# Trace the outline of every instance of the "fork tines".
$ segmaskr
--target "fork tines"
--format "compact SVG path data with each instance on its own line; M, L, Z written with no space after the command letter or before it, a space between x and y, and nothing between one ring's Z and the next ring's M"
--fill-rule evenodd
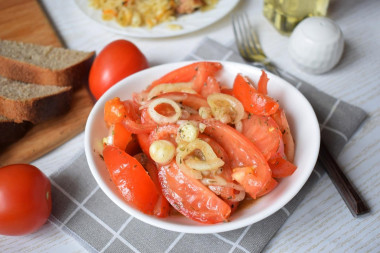
M262 50L256 33L252 26L246 13L232 14L232 20L233 30L237 45L240 53L245 60L250 61L254 61L256 57L259 62L261 58L266 57Z

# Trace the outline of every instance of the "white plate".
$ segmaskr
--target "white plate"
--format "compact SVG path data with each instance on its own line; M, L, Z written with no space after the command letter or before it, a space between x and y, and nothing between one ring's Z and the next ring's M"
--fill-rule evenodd
M269 95L278 100L281 106L285 110L296 145L294 162L298 167L294 174L283 179L274 190L248 207L242 209L231 215L229 222L211 225L202 224L191 220L183 216L177 215L162 219L145 214L130 206L126 203L111 180L105 164L100 155L102 151L102 138L108 134L108 130L104 121L104 106L107 101L118 96L122 100L131 99L133 92L140 91L153 81L172 70L190 63L188 62L180 62L153 67L137 73L124 79L111 88L97 101L88 118L85 130L85 151L90 170L100 187L110 199L126 212L146 223L165 229L179 232L194 233L216 233L241 228L259 221L269 216L279 210L295 196L306 182L313 170L319 153L320 137L319 125L315 113L307 99L293 86L275 75L268 73L269 80L268 91ZM223 70L218 78L223 84L231 86L237 73L241 73L247 76L257 83L261 74L261 70L253 66L230 62L222 62Z
M74 0L77 5L83 12L87 16L105 28L116 33L117 33L134 37L145 38L159 38L175 36L185 34L199 30L212 24L224 17L236 6L239 0L220 0L214 8L206 12L198 11L191 14L183 15L174 21L161 24L156 26L151 29L146 28L122 27L115 21L104 21L100 10L97 10L89 6L89 0ZM171 30L166 26L169 24L177 24L183 27L179 30Z

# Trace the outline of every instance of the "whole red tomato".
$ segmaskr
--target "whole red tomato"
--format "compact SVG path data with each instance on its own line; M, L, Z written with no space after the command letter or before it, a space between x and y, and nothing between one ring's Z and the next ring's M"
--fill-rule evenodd
M92 94L96 99L100 98L102 94L112 86L122 79L132 74L149 67L147 59L142 53L132 42L125 40L116 40L107 45L96 57L90 70L89 77L89 87Z
M50 215L52 206L51 193L51 187L49 179L36 167L28 164L15 164L2 167L0 169L0 234L7 235L22 235L31 233L39 229L46 221Z

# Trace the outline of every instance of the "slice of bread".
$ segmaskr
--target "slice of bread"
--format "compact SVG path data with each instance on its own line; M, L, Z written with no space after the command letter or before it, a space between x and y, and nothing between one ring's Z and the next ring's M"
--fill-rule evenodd
M33 83L43 85L72 86L75 89L88 82L88 74L96 52L85 52L62 48L27 43L16 41L0 40L0 75L7 78L20 81L27 83Z
M32 84L8 79L0 76L0 115L12 120L17 123L25 121L29 121L35 124L64 113L69 110L71 99L72 87L65 87L46 85Z
M7 146L23 137L28 130L32 127L32 123L26 121L19 123L17 123L12 120L0 115L0 137L1 135L0 142L0 152Z

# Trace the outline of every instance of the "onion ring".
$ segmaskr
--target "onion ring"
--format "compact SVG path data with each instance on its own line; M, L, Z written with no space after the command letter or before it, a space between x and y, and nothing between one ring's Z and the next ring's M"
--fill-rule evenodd
M178 104L172 100L167 98L158 98L151 101L148 106L148 112L151 117L155 122L159 124L168 123L173 123L177 121L181 116L181 110ZM168 117L158 113L155 109L156 105L157 106L164 103L171 105L175 111L174 115Z

